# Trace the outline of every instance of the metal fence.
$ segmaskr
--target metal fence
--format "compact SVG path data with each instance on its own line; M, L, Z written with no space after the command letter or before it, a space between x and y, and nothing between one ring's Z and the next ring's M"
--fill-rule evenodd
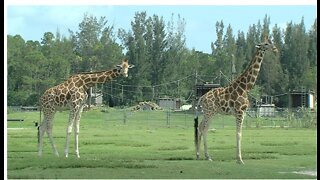
M151 127L181 127L186 128L193 127L194 119L194 111L178 111L168 110L156 111L150 110L138 111L134 112L127 109L121 109L113 112L106 113L105 118L106 125L117 124L127 125L134 124ZM255 128L268 127L279 127L283 128L290 127L316 127L317 121L316 117L316 113L317 112L313 111L294 109L290 111L287 109L278 109L271 114L264 114L262 117L257 110L253 109L248 109L245 117L243 126L250 128L257 127ZM235 127L235 117L230 115L230 116L221 115L217 114L212 119L210 127L215 128ZM199 122L202 120L203 116L200 114L199 118Z

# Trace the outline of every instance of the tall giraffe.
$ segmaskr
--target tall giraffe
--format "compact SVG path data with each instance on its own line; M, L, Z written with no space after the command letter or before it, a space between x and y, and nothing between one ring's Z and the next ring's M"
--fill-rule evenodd
M216 88L209 91L201 97L200 97L196 108L199 110L200 106L203 111L204 117L198 127L198 113L196 113L195 122L195 137L196 155L196 159L200 159L200 150L201 136L203 136L204 146L204 153L207 160L212 160L208 152L207 143L207 135L208 129L212 116L217 113L224 114L234 115L236 118L236 129L237 151L237 162L240 164L244 164L241 154L241 137L242 125L244 117L245 112L249 105L247 94L253 87L257 79L263 59L264 55L267 50L272 50L277 53L277 48L275 47L270 39L266 39L265 42L256 45L257 50L249 66L240 76L235 79L232 83L225 87Z
M75 154L79 159L78 139L80 120L82 111L85 104L88 96L86 92L89 88L96 84L108 82L122 74L124 77L128 77L128 69L134 67L134 65L129 65L127 59L124 59L120 65L118 65L113 69L108 71L81 73L72 76L64 82L45 91L40 100L41 102L41 109L44 115L43 121L39 127L38 146L38 156L42 156L42 152L43 138L44 132L47 132L53 150L56 156L59 156L59 154L54 143L53 138L52 131L54 115L58 108L64 106L69 105L70 109L69 120L67 128L66 140L65 149L65 157L68 157L69 142L69 138L72 131L72 126L74 126L75 146Z

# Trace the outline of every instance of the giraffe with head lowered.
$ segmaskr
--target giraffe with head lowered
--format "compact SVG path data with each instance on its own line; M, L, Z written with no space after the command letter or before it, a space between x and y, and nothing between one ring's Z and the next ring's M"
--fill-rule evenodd
M257 79L261 66L264 56L266 51L271 50L277 53L277 49L274 45L270 39L266 39L265 42L256 45L257 50L250 64L246 70L238 77L227 86L213 89L209 91L199 98L197 106L196 105L197 111L200 107L202 109L204 117L198 126L198 112L196 113L195 122L195 137L196 155L196 159L200 159L200 149L201 137L203 137L204 147L204 151L205 159L212 160L208 152L207 143L207 134L209 126L211 119L216 113L233 115L236 119L236 132L237 154L237 162L240 164L244 164L241 154L241 144L242 126L245 113L249 105L249 101L247 96L249 91L253 88Z
M66 135L66 142L64 152L66 157L68 157L69 141L70 135L72 131L72 128L74 128L75 146L75 154L79 159L78 138L80 121L82 112L88 96L86 91L95 84L108 82L117 77L121 75L128 78L128 69L134 67L134 65L129 65L127 59L124 59L121 64L117 65L114 69L107 71L80 73L72 76L64 82L45 91L40 100L41 106L44 116L43 120L39 127L38 144L38 156L42 156L43 137L45 132L46 132L48 136L53 150L56 156L60 156L57 150L54 142L52 133L53 123L54 116L59 107L68 106L70 107L70 111L69 118Z

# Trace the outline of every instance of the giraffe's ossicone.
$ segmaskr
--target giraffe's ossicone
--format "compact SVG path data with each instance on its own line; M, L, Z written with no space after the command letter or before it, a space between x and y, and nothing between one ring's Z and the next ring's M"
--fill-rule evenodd
M196 113L195 124L195 137L196 155L196 159L200 159L200 149L201 137L203 137L204 145L204 155L207 160L212 160L208 152L207 141L207 134L211 119L214 115L218 113L223 114L227 114L235 116L236 120L236 129L237 151L237 163L244 164L242 159L241 152L241 143L242 127L244 116L246 110L249 106L249 101L247 95L248 93L254 86L258 76L265 52L268 50L273 50L271 51L277 52L276 48L270 39L266 39L265 42L261 43L256 46L257 50L251 62L248 67L243 73L227 86L213 89L209 91L201 97L200 97L197 105L196 106L197 111L201 109L204 117L198 126L198 112Z
M65 148L64 152L66 157L68 157L69 141L70 135L72 131L72 128L74 128L75 144L75 153L77 157L80 157L79 153L78 142L79 126L80 124L81 114L86 103L88 97L87 90L94 85L100 83L105 83L121 75L128 78L128 69L134 67L134 65L129 65L127 60L123 60L121 64L118 65L114 68L112 70L96 72L81 73L74 75L70 77L64 82L45 91L40 100L41 106L41 110L43 113L44 117L41 123L38 128L38 155L42 157L43 136L46 131L48 136L53 150L56 156L60 156L53 140L52 132L54 115L59 108L63 106L69 106L70 110L69 119L67 128L66 133L66 141Z

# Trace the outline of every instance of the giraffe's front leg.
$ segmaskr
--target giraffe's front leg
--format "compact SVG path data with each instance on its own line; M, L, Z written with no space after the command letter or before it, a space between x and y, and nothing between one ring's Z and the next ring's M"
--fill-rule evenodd
M241 141L242 131L243 115L239 115L237 118L236 123L236 127L237 125L236 129L237 133L236 131L237 147L237 163L240 164L244 164L243 159L242 161L241 148Z
M74 131L75 139L75 143L74 141L75 145L75 154L77 158L80 158L79 151L78 142L78 138L79 130L80 118L79 120L77 119L75 123Z
M42 155L43 138L45 131L46 125L43 123L47 123L44 121L43 122L39 127L38 125L38 156L41 157Z

